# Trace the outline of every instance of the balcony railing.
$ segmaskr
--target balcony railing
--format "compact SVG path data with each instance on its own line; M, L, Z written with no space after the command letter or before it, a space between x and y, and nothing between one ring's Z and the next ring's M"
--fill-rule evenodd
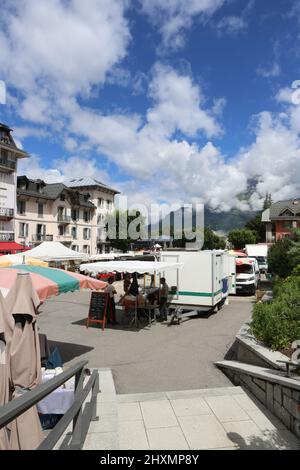
M5 208L1 207L0 210L0 218L7 218L7 219L15 217L14 216L14 209Z
M63 223L69 224L71 221L71 216L63 214L58 214L57 217L58 222Z
M38 242L49 241L53 241L53 235L48 235L38 234L34 234L36 235L32 235L32 242Z
M2 157L0 157L0 166L10 170L13 171L15 171L16 167L16 162L12 160L7 159Z
M4 232L0 232L0 241L14 241L14 233Z

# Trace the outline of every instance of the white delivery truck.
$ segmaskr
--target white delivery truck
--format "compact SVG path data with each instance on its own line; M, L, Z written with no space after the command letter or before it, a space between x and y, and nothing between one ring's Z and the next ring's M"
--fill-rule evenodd
M268 251L268 245L266 244L248 244L250 245L246 245L246 253L248 257L256 259L258 263L260 272L265 273L268 271L268 265L267 261Z
M167 283L172 293L171 305L175 307L182 307L183 309L194 310L199 312L220 309L225 302L229 294L234 292L235 286L235 265L227 251L209 251L171 250L160 253L160 260L163 262L185 263L182 269L166 273L166 277Z

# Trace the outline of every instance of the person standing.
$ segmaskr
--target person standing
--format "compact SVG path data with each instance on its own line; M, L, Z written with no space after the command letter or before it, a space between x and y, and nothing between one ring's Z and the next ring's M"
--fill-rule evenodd
M160 280L161 287L160 290L160 307L159 305L160 314L162 321L167 320L167 304L168 298L169 288L164 277L163 276Z
M114 280L113 276L108 279L108 284L105 289L105 291L108 295L108 309L110 316L109 320L111 320L107 323L112 323L112 325L114 325L118 324L116 320L116 315L115 300L114 296L118 293L113 285Z

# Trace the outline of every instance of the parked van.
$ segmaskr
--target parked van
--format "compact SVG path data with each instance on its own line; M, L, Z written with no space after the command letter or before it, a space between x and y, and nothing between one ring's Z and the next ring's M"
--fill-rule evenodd
M246 293L251 295L255 295L259 282L260 278L259 268L257 260L253 258L236 258L236 289L237 293Z

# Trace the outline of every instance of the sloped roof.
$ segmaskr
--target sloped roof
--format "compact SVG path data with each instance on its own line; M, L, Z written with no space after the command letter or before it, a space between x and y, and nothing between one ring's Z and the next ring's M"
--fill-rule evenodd
M101 189L105 189L114 193L117 194L120 192L91 177L80 177L78 178L73 178L66 182L65 183L68 187L75 188L100 187Z
M270 219L283 218L291 218L296 217L294 216L300 217L300 198L296 199L294 199L282 201L277 202L271 205L270 210ZM292 212L294 214L290 216L285 215L281 215L286 209Z
M68 192L71 198L74 205L78 205L87 207L91 208L95 208L94 204L90 201L86 199L84 194L80 193L80 192L68 187L62 183L55 183L47 184L41 180L33 180L29 179L25 176L18 176L18 182L25 181L27 182L27 189L23 189L18 186L17 191L17 195L22 195L40 198L50 200L56 200L64 190ZM42 186L42 191L38 191L38 185Z

